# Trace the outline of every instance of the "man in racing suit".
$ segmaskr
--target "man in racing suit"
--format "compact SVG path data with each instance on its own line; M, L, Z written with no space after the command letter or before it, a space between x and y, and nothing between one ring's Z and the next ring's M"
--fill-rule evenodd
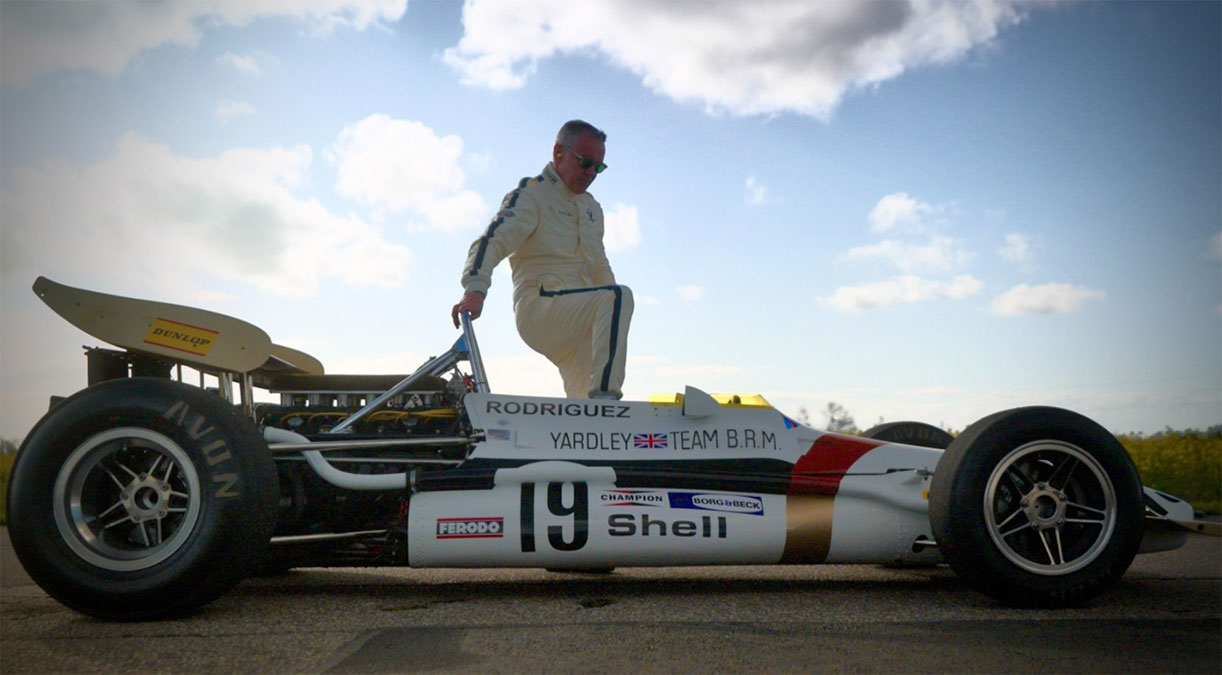
M625 369L628 330L634 306L631 289L616 283L603 246L603 214L600 204L586 191L604 165L606 134L584 121L574 120L562 126L553 148L552 159L539 176L523 179L517 188L505 196L500 210L483 235L471 244L462 276L464 295L451 312L456 327L460 312L470 312L472 320L480 316L495 266L507 256L512 269L514 311L518 332L528 346L547 357L560 370L567 397L621 398Z

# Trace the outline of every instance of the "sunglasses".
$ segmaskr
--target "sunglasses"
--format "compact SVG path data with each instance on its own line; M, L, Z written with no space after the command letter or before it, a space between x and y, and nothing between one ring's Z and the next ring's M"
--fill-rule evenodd
M585 157L578 153L569 146L563 144L563 147L576 157L582 170L587 170L594 166L596 174L600 174L609 167L604 163L597 162L593 159Z

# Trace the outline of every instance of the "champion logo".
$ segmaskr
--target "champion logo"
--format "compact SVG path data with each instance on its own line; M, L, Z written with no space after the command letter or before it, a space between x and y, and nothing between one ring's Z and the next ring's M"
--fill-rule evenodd
M600 503L606 506L662 506L666 504L666 493L657 491L639 490L609 490L603 492L599 499Z

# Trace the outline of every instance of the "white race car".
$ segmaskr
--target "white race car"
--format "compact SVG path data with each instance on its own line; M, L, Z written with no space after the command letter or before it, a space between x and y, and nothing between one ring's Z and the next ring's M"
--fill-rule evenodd
M972 586L1009 604L1060 607L1084 602L1116 582L1138 552L1176 549L1189 531L1219 534L1217 524L1197 521L1189 504L1144 486L1121 444L1100 425L1066 409L1023 407L985 417L954 439L934 426L910 422L883 425L858 436L819 431L782 414L757 395L711 395L695 388L645 401L609 401L491 394L469 319L455 345L408 376L326 375L317 359L276 344L253 325L214 312L85 291L38 278L33 290L56 312L89 334L120 349L88 348L89 387L53 405L24 441L10 477L7 505L12 546L29 574L49 595L79 612L110 619L151 619L185 612L213 600L249 574L301 566L528 567L593 571L623 566L849 563L950 566ZM255 386L280 396L277 404L255 402ZM184 364L199 373L199 387L182 382Z

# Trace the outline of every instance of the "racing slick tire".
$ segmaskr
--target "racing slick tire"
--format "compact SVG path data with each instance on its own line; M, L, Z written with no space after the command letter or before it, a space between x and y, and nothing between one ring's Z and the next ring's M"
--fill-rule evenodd
M214 600L239 581L266 545L276 524L277 480L272 458L254 424L214 393L165 379L140 377L105 381L65 399L38 423L22 445L11 472L7 498L10 538L14 550L29 575L51 596L81 613L112 620L144 620L181 614Z
M1143 523L1142 487L1137 470L1118 440L1098 424L1072 411L1046 407L1026 407L995 413L970 426L945 450L932 479L929 503L930 524L941 554L958 575L978 590L1014 606L1051 608L1081 605L1112 585L1125 572L1140 547Z
M955 438L946 431L933 425L914 421L901 421L881 424L873 427L860 434L865 438L922 447L941 449L946 449Z

